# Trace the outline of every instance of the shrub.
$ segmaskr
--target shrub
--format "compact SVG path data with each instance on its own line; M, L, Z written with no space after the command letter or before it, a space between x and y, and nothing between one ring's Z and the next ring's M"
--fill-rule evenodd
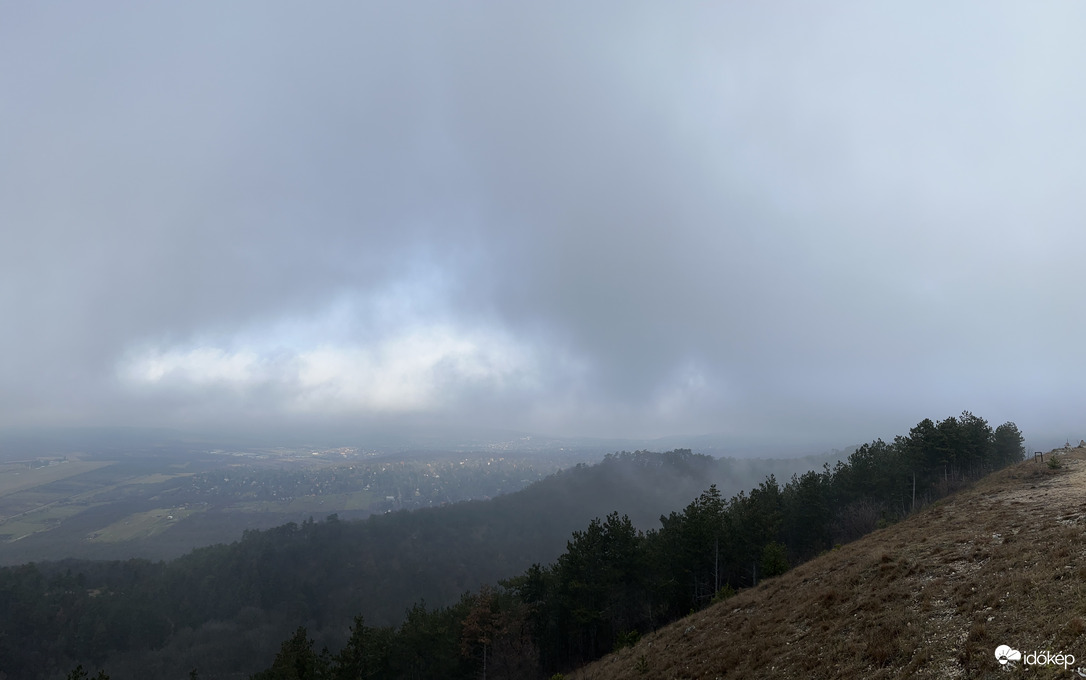
M640 640L640 635L638 631L634 630L630 630L618 634L615 641L614 650L617 651L625 647L632 647Z
M712 603L720 602L728 599L734 596L736 593L735 589L728 584L726 584L718 590L714 595L712 599Z
M764 547L762 558L762 573L764 577L771 577L780 575L786 572L789 568L785 546L778 542L771 542Z

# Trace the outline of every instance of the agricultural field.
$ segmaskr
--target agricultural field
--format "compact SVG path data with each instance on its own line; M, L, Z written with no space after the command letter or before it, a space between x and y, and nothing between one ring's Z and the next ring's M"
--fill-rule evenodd
M91 533L86 539L91 542L112 543L148 538L167 530L176 523L203 509L187 507L176 507L174 508L158 508L143 512L135 513Z
M52 451L20 460L0 460L0 565L76 557L94 559L170 559L201 546L238 540L245 530L260 529L336 514L347 520L378 513L442 505L470 499L484 499L515 491L565 466L546 455L519 455L490 452L471 454L439 452L376 456L349 449L320 450L279 448L241 451L161 447L148 451Z
M71 504L59 505L54 502L29 511L23 512L0 522L0 542L12 542L20 540L37 533L51 530L57 527L66 520L90 507Z
M10 495L44 486L86 473L113 464L107 461L82 461L78 459L65 458L60 460L41 461L43 465L35 467L33 462L15 464L9 463L0 468L0 503L4 502ZM5 506L0 504L0 517L4 517Z
M82 520L107 506L117 506L147 498L149 494L177 485L193 474L175 470L148 472L146 464L132 464L122 460L84 460L75 455L6 464L0 470L0 562L8 563L7 554L22 552L9 545L36 537L48 542L44 534L60 543L79 544L68 530L82 524Z

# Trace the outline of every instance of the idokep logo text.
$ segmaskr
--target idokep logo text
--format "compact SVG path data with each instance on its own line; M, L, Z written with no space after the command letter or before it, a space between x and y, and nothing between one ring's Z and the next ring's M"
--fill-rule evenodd
M1007 645L1001 645L995 649L995 656L1000 665L1005 666L1019 661L1028 666L1043 666L1054 665L1061 666L1066 669L1075 663L1074 655L1062 653L1054 653L1046 650L1032 652L1025 654Z

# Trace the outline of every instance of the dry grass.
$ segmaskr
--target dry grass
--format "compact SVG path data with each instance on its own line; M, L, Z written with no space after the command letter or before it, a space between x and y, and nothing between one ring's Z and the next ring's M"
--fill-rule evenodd
M1043 651L1073 653L1086 668L1086 450L1078 449L1060 457L1064 465L1056 470L1030 460L991 475L969 489L933 505L902 522L826 554L732 598L643 637L639 643L568 675L579 680L807 677L812 678L902 678L1071 677L1070 671L1048 667L1004 673L993 655L997 645L1006 644L1024 652Z

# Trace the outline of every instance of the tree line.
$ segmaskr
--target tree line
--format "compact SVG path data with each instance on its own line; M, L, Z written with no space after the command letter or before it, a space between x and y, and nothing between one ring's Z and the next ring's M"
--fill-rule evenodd
M794 476L783 486L771 475L754 488L725 499L714 484L680 511L661 516L659 529L639 531L627 516L612 513L571 534L566 551L551 565L534 564L519 576L465 595L453 606L428 609L421 603L411 609L400 627L370 627L356 617L349 642L337 655L318 651L302 626L282 646L271 667L252 676L251 680L478 678L547 678L581 665L637 640L643 634L784 571L794 565L892 522L990 472L1024 458L1023 437L1013 422L993 428L982 418L965 412L938 422L926 419L889 443L880 439L864 445L835 466Z
M560 556L572 531L618 507L645 526L698 493L712 479L740 478L754 469L686 451L673 454L638 452L612 455L599 464L566 469L519 491L488 500L383 514L352 522L331 515L323 521L290 522L271 529L246 531L239 541L200 548L168 562L63 560L0 568L0 667L0 672L29 680L58 680L80 662L87 668L108 668L114 678L185 677L181 670L198 666L206 678L245 678L273 657L280 641L302 623L320 645L338 649L348 641L351 617L362 611L370 624L399 626L415 601L451 606L462 594ZM779 469L781 461L766 461Z

